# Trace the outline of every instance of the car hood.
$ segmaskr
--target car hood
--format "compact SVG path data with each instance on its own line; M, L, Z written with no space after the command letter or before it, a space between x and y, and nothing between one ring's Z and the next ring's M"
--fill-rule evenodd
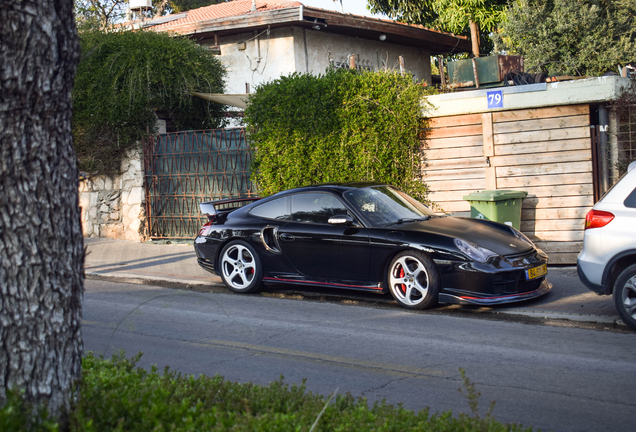
M488 249L500 255L511 255L521 253L533 248L529 244L513 235L506 226L496 227L487 222L473 219L453 217L433 217L427 220L415 222L403 225L401 230L406 231L427 233L441 235L461 239L465 241L471 242Z

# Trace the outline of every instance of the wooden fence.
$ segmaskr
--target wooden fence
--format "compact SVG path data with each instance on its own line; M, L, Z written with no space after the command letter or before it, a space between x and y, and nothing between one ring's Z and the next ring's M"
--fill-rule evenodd
M459 216L470 216L470 205L462 197L474 191L489 189L508 189L528 191L528 197L523 200L521 230L549 254L551 263L574 264L582 246L585 215L594 203L590 119L589 104L431 118L430 130L423 144L427 161L424 170L424 177L430 191L429 198L448 213Z

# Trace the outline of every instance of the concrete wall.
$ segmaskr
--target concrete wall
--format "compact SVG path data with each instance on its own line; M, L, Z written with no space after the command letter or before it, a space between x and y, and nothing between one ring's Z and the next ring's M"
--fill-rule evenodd
M324 73L331 61L348 63L348 55L355 55L357 66L374 70L385 69L399 69L398 56L404 56L406 70L413 74L418 80L425 80L430 83L431 74L430 61L430 53L426 50L348 36L344 36L324 31L309 30L299 27L286 27L271 30L269 36L266 32L255 39L256 33L250 32L218 38L222 54L218 57L228 70L225 94L241 94L246 92L245 84L249 82L251 93L260 84L294 72L319 74ZM206 39L202 44L213 45L213 39ZM245 42L245 49L240 49L241 42Z
M219 58L227 69L226 94L241 94L246 93L245 83L249 83L252 93L256 85L296 71L294 56L294 40L291 27L271 30L270 35L264 34L253 40L255 34L251 32L228 36L219 38L219 43L221 47L221 54ZM239 43L245 42L245 50L239 49ZM206 40L204 44L213 44L213 40ZM260 62L258 53L260 47Z
M383 70L388 69L399 70L399 55L404 58L406 70L413 74L416 79L431 82L430 52L424 49L392 44L387 42L377 41L341 35L324 31L309 30L300 28L294 28L294 37L297 54L296 59L307 59L308 70L315 74L324 72L329 65L330 58L336 63L343 63L348 64L349 55L356 55L356 66L364 69L377 70ZM307 71L306 65L297 63L297 71L302 72ZM306 51L304 46L306 41Z
M113 176L98 176L80 181L79 191L83 232L85 237L97 237L138 241L143 241L147 238L145 222L145 195L143 185L144 176L142 155L140 150L129 152L121 167L121 175Z
M426 98L432 105L432 109L422 114L426 117L435 117L524 109L580 104L602 103L615 100L632 84L631 79L613 76L605 76L569 81L550 83L543 83L528 85L464 91L460 91L432 96ZM489 109L487 102L487 92L501 90L503 94L503 107Z

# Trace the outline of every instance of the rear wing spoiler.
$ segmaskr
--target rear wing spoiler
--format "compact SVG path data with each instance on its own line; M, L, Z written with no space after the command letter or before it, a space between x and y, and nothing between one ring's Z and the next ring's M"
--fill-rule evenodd
M212 216L217 214L221 212L225 212L232 211L245 206L261 199L260 197L254 197L252 198L246 198L226 199L203 202L202 201L199 205L202 215Z

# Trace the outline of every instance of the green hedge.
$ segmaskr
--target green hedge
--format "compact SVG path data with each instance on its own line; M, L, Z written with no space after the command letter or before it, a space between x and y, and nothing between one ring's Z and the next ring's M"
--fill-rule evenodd
M379 72L361 72L331 69L323 75L293 74L261 85L251 97L245 116L250 144L255 154L253 161L253 177L263 195L269 195L285 189L313 184L349 181L376 181L396 185L419 199L425 199L427 187L422 183L421 166L420 134L424 126L420 115L426 87L413 81L412 77L391 71Z
M129 360L117 355L111 360L104 360L89 354L83 360L83 378L79 388L80 396L75 399L67 416L69 431L269 431L309 431L318 418L314 431L526 431L520 425L504 425L493 419L490 413L481 418L477 415L477 400L479 395L464 375L464 387L473 415L460 414L454 417L451 412L431 414L425 409L417 413L381 402L369 407L366 399L354 399L350 394L339 395L330 402L325 397L306 391L304 382L301 386L283 384L283 378L266 386L229 382L218 376L213 377L184 375L166 369L160 374L154 366L149 372L135 366L139 356ZM53 431L62 430L56 422L49 419L44 410L37 416L31 416L32 409L17 394L10 392L7 404L0 409L0 431Z

